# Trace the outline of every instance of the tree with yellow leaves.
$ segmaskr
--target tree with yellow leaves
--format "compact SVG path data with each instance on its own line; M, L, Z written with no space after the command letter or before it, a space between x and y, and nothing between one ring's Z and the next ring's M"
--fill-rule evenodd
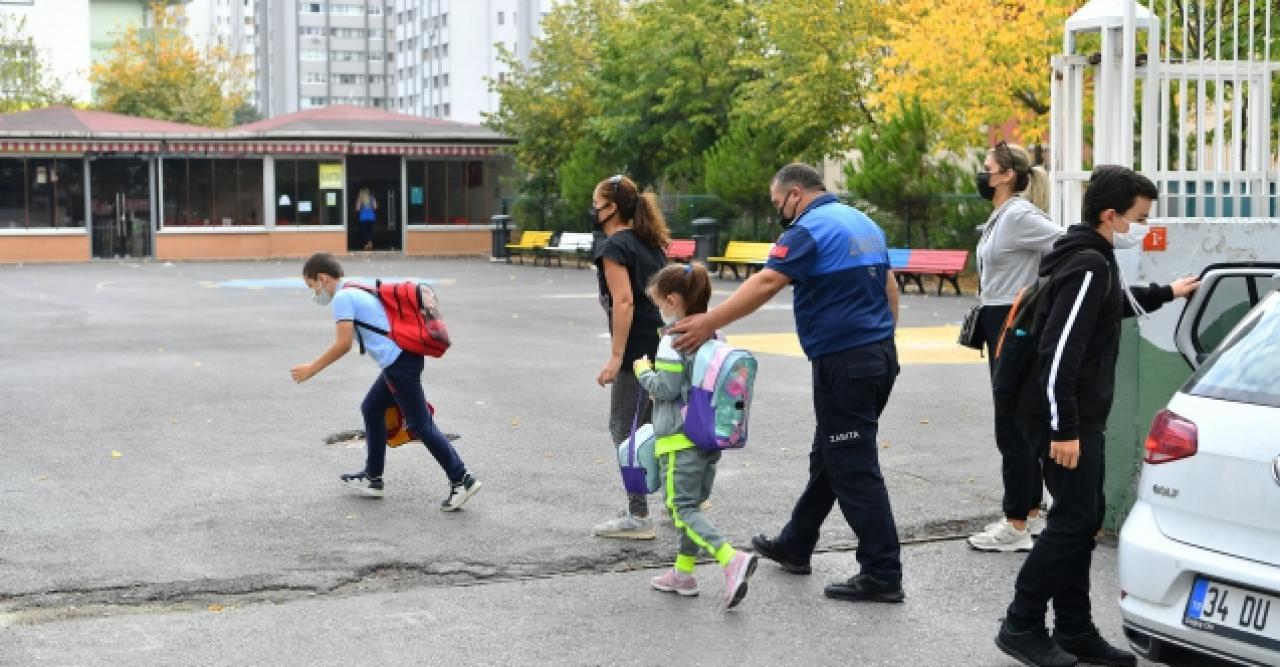
M1045 141L1048 121L1051 56L1061 51L1064 21L1085 2L1081 0L901 0L885 4L889 32L884 42L885 55L875 76L877 93L872 102L878 109L900 98L918 98L925 108L936 113L942 140L947 147L959 149L985 143L985 131L1011 121L1017 124L1019 139L1027 144Z
M180 25L183 10L155 1L150 8L153 20L150 28L128 27L112 47L104 61L93 66L90 78L95 87L96 104L100 109L131 115L211 127L227 127L233 124L235 112L248 97L242 83L248 79L245 59L232 55L224 45L211 45L202 51L185 35Z

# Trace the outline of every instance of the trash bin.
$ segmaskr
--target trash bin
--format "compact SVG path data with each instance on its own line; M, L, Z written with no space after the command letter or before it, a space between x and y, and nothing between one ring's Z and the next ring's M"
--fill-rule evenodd
M510 242L509 238L510 230L511 216L503 214L492 215L490 224L491 236L491 255L493 259L502 259L507 258L509 254L506 245Z
M712 218L698 218L691 221L695 243L694 258L705 262L707 258L718 253L719 241L719 221Z

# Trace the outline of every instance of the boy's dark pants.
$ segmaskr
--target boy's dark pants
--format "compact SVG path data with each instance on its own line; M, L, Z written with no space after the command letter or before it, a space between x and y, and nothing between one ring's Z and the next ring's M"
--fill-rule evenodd
M899 541L887 491L878 461L877 435L879 417L887 402L899 370L895 343L890 339L813 359L813 398L817 423L810 457L809 482L795 505L791 519L776 541L795 562L807 563L818 541L820 528L836 502L858 539L856 557L863 573L893 584L902 579Z
M1101 433L1082 433L1079 463L1075 469L1067 469L1048 459L1044 463L1045 480L1053 499L1053 506L1049 514L1046 528L1036 541L1017 578L1015 597L1006 614L1013 629L1020 632L1044 627L1049 600L1053 603L1056 629L1068 635L1081 635L1091 631L1090 580L1091 556L1096 544L1095 537L1102 526L1105 508L1103 492L1105 436ZM1048 447L1048 430L1041 429L1040 437Z
M409 431L422 440L448 477L451 483L460 483L467 472L455 449L435 425L426 404L421 378L424 362L423 357L403 351L390 366L386 367L370 389L361 406L366 432L367 450L366 474L372 477L382 477L386 452L386 435L385 413L394 403L404 416Z

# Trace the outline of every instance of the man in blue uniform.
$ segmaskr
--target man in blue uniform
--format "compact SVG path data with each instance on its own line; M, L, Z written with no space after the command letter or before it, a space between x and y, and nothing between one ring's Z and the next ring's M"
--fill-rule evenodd
M816 424L810 456L809 481L794 507L791 519L775 539L760 535L751 541L756 552L795 574L810 574L810 557L818 541L820 528L836 502L858 538L857 558L861 571L846 581L826 586L826 597L852 601L900 602L904 599L899 541L887 491L879 466L876 440L879 416L885 406L899 370L894 339L898 297L882 230L860 211L843 204L825 190L820 173L808 165L792 164L777 172L769 189L784 231L771 252L766 267L745 281L728 299L707 313L686 318L675 324L676 348L690 353L725 326L755 311L788 284L794 288L793 310L801 346L811 363Z

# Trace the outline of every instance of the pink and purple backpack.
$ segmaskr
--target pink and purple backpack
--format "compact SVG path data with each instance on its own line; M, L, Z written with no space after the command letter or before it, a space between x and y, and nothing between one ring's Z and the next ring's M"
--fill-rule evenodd
M747 424L757 366L757 360L746 350L732 346L725 342L713 339L706 342L696 352L692 372L692 383L684 410L684 434L700 449L712 451L743 448L747 440Z

